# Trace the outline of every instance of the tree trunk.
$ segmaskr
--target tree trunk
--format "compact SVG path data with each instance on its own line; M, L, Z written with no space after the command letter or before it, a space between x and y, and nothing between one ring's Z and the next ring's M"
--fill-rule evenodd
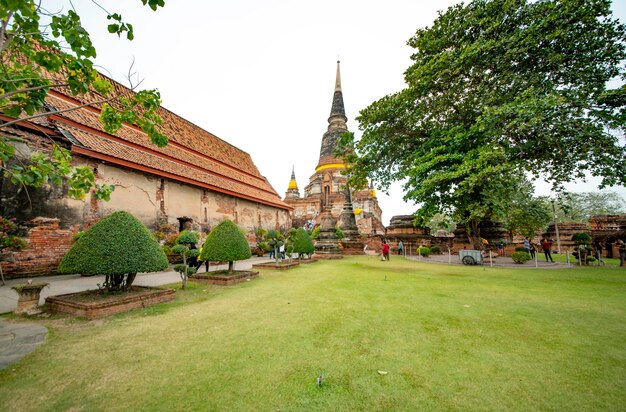
M478 226L480 222L475 220L471 220L467 229L469 229L468 234L469 239L475 250L482 250L482 244L480 236L480 230Z
M231 274L232 274L232 273L234 269L234 261L229 261L229 266L228 273Z
M127 276L126 284L125 286L125 290L128 290L131 286L134 281L135 277L136 277L136 273L129 273Z

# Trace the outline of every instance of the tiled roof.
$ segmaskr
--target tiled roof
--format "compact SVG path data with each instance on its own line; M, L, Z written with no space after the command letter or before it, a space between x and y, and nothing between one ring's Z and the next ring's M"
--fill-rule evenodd
M249 154L222 140L208 132L165 109L160 108L159 113L163 120L162 132L170 139L168 146L159 148L151 143L149 138L142 130L130 125L124 125L114 136L105 132L99 119L99 108L83 107L59 114L53 114L48 117L60 128L69 132L79 144L72 149L83 155L103 159L141 170L159 174L191 184L281 208L290 209L280 198L268 181L260 174ZM75 108L85 101L98 101L100 96L88 96L79 101L67 96L57 89L51 92L46 102L59 110ZM133 92L114 82L118 94L127 95Z

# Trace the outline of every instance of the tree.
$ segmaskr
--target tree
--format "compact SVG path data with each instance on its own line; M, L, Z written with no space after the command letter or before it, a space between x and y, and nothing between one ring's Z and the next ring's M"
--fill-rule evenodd
M618 193L610 191L599 191L597 192L583 192L579 193L573 192L569 192L561 193L555 201L555 210L558 222L570 221L587 223L592 216L606 214L619 214L624 213L626 205L625 201ZM552 199L545 197L541 197L544 207L552 211Z
M68 184L70 197L82 198L94 187L95 178L90 168L86 167L72 169L70 152L55 143L47 154L37 153L26 164L8 161L15 156L14 142L20 138L6 133L10 128L39 117L62 112L49 107L43 109L50 90L57 89L77 99L84 106L93 106L101 109L101 120L106 131L115 134L124 123L134 124L142 129L157 146L165 146L168 140L160 131L161 120L156 111L161 103L158 90L143 90L124 97L116 93L111 83L97 72L93 63L96 53L88 32L82 27L79 15L71 8L64 12L49 13L40 3L32 0L0 0L0 112L6 116L0 126L0 166L4 176L9 177L15 185L39 187L49 182L59 185L64 181ZM133 40L134 36L132 24L123 21L120 14L107 12L108 31L119 35L125 34L128 40ZM114 186L103 185L96 187L94 194L95 198L108 200ZM164 0L140 0L153 10L164 6Z
M293 236L293 251L299 254L300 260L304 254L310 255L314 253L315 249L311 238L307 232L304 228L301 227L296 229L295 233Z
M285 236L278 230L272 229L267 232L267 242L269 246L274 252L274 257L277 266L281 259L280 248L285 245Z
M425 219L437 213L453 211L455 216L475 228L477 219L504 212L518 183L509 178L525 171L544 178L558 188L564 183L590 172L603 178L602 185L624 184L626 164L625 144L613 132L624 127L626 120L626 86L608 90L608 80L626 77L621 63L626 57L626 27L611 17L610 2L605 0L476 0L451 7L437 18L431 27L419 29L407 43L416 50L411 57L414 63L405 72L406 89L382 98L361 111L358 120L364 136L354 144L355 154L346 158L351 165L349 177L353 186L372 178L383 191L394 181L404 180L405 199L421 203L417 217Z
M168 268L168 260L159 245L150 232L136 217L125 211L117 211L98 222L86 231L76 242L63 258L56 271L61 274L98 274L106 276L104 288L109 291L115 291L128 290L132 284L137 273L160 271Z
M534 197L531 184L524 179L525 183L519 186L519 190L512 195L511 202L506 211L504 221L511 237L517 234L530 238L535 237L538 231L544 231L552 219L552 214L548 206L542 198Z
M251 256L250 248L244 235L237 226L230 220L226 219L217 225L208 235L202 248L200 259L208 261L229 261L229 267L228 272L232 273L234 269L234 261L249 259Z
M187 259L197 258L199 254L199 250L195 246L199 239L197 231L185 230L176 238L176 245L171 249L172 253L181 255L183 259L183 264L174 266L174 270L180 274L182 282L182 289L186 289L187 280L189 275L193 275L197 269L195 265L189 266ZM194 246L194 248L190 247Z

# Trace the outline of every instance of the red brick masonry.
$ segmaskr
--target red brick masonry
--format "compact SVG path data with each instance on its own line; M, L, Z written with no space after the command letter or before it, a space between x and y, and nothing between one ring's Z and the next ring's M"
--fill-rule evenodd
M49 306L49 310L55 313L66 314L79 317L85 317L89 319L108 316L118 313L128 311L132 309L150 306L156 304L172 301L175 297L175 290L171 289L162 289L146 287L134 286L132 287L144 289L147 293L122 297L113 301L94 303L81 303L72 301L69 297L86 292L80 292L46 297L46 302Z

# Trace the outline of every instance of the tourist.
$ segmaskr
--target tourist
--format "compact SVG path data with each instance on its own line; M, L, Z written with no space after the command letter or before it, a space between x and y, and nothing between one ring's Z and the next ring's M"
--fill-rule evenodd
M536 256L536 248L534 242L530 241L529 243L530 255L532 260L535 260Z
M551 255L552 240L550 239L544 238L544 239L541 243L542 248L546 259L546 262L550 261L550 262L554 263L553 259Z
M280 257L281 259L285 259L285 248L284 244L282 244L279 249L280 255Z
M602 257L602 253L603 249L602 244L600 241L596 241L595 244L595 256L598 261L598 265L599 264L603 262Z
M504 242L502 241L501 240L498 244L498 254L502 256L504 256Z
M196 256L190 256L188 262L188 267L194 267L194 268L198 266L198 257ZM194 242L194 244L190 244L189 248L189 252L190 252L194 250L198 251L197 246Z
M398 255L403 255L404 251L404 246L402 241L400 240L398 244Z
M618 249L620 262L620 267L623 267L626 257L626 245L624 241L620 239L616 241L616 245Z
M528 237L527 236L524 240L523 246L526 253L530 254L530 242Z
M382 249L383 259L388 261L389 259L389 252L390 248L387 242L385 241L384 240L382 247Z

